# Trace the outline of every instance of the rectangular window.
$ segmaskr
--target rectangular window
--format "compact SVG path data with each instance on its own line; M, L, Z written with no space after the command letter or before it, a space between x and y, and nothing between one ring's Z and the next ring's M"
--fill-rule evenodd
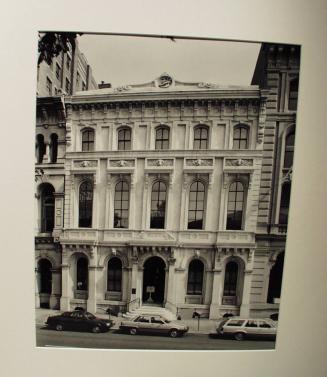
M52 84L51 80L47 77L46 81L46 85L47 91L50 96L52 95Z

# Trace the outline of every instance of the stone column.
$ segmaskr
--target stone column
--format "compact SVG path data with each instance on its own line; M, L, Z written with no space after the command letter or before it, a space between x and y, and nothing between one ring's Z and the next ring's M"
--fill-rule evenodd
M129 219L129 228L131 229L135 229L135 186L135 178L134 173L131 173L130 178L130 200Z
M63 218L64 212L63 214L64 204L64 193L54 193L55 201L55 221L54 228L57 229L62 229L63 225Z
M223 173L222 178L222 182L221 197L219 209L219 219L218 230L222 231L226 229L225 220L227 216L227 205L228 185L228 178L226 174L227 173Z
M218 319L220 316L219 309L221 304L222 298L223 283L222 274L222 269L216 267L213 271L212 270L213 274L212 295L209 316L210 319Z
M175 260L174 258L170 258L169 260L168 277L166 305L165 305L167 309L173 311L175 314L176 308L176 297L175 292L176 294L175 285Z
M142 229L147 229L147 222L148 210L147 212L148 204L148 197L149 179L149 175L146 173L144 177L144 182L143 197L142 216Z
M50 308L53 309L59 309L60 305L61 287L61 270L58 268L53 268L52 270L51 268L52 276L52 287L50 299Z
M186 197L187 183L187 174L184 174L183 181L181 197L180 224L180 231L185 230L185 216L187 216L186 211Z
M106 229L111 228L110 220L111 206L111 175L109 174L108 173L107 178L106 193L105 212L105 227Z
M50 156L50 146L49 142L45 142L44 145L45 143L45 153L43 157L43 162L46 163L51 163Z
M60 299L60 309L63 311L69 311L70 309L70 301L72 297L72 280L70 276L70 268L67 262L64 264L62 264L62 295Z
M87 311L91 312L92 313L96 313L96 295L97 271L97 267L93 265L88 267L88 292L87 307Z
M40 308L40 300L39 291L40 279L40 275L38 269L39 268L35 268L35 308Z
M250 311L250 295L251 291L252 275L252 270L245 270L244 275L244 283L243 288L242 301L240 309L240 316L249 317Z

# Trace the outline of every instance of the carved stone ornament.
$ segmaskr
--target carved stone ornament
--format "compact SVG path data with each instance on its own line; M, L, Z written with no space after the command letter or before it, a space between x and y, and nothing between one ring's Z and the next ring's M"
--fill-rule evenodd
M134 166L134 161L132 160L111 160L110 163L111 166L116 167L130 167Z
M97 165L97 161L93 161L86 160L82 161L75 161L75 166L84 167L96 167Z
M152 160L148 160L147 163L148 166L172 166L173 164L173 160L171 159L156 159L158 160L150 159Z
M198 87L201 88L217 88L218 86L217 84L209 83L202 82L198 84Z
M191 166L212 166L213 164L213 160L211 159L190 159L186 160L186 165Z
M227 159L225 162L226 166L253 166L253 160L251 159Z
M167 88L172 85L173 81L172 77L169 74L165 73L161 75L158 80L158 87L163 88Z
M116 92L121 92L131 90L132 87L128 85L123 85L125 86L120 86L116 88L115 89Z

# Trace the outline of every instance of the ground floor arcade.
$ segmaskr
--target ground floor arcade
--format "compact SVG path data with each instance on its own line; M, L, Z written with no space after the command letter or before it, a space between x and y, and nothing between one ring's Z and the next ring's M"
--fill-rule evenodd
M70 310L77 306L83 307L92 312L101 312L110 307L117 311L124 312L147 304L163 306L175 314L179 314L183 318L190 318L195 311L206 317L216 319L229 312L238 315L266 316L278 310L282 275L283 253L279 251L241 247L188 248L168 246L120 245L112 246L88 244L66 244L54 246L50 244L39 244L37 248L36 269L36 306Z

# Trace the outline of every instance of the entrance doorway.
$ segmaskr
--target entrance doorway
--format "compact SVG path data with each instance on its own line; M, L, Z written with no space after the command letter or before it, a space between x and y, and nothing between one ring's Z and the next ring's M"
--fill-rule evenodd
M42 259L38 262L39 284L40 309L41 308L49 308L50 306L50 297L52 289L52 274L51 270L52 266L50 262L46 259Z
M160 258L155 256L150 258L144 263L143 282L143 303L148 304L161 304L164 302L165 284L165 262Z

